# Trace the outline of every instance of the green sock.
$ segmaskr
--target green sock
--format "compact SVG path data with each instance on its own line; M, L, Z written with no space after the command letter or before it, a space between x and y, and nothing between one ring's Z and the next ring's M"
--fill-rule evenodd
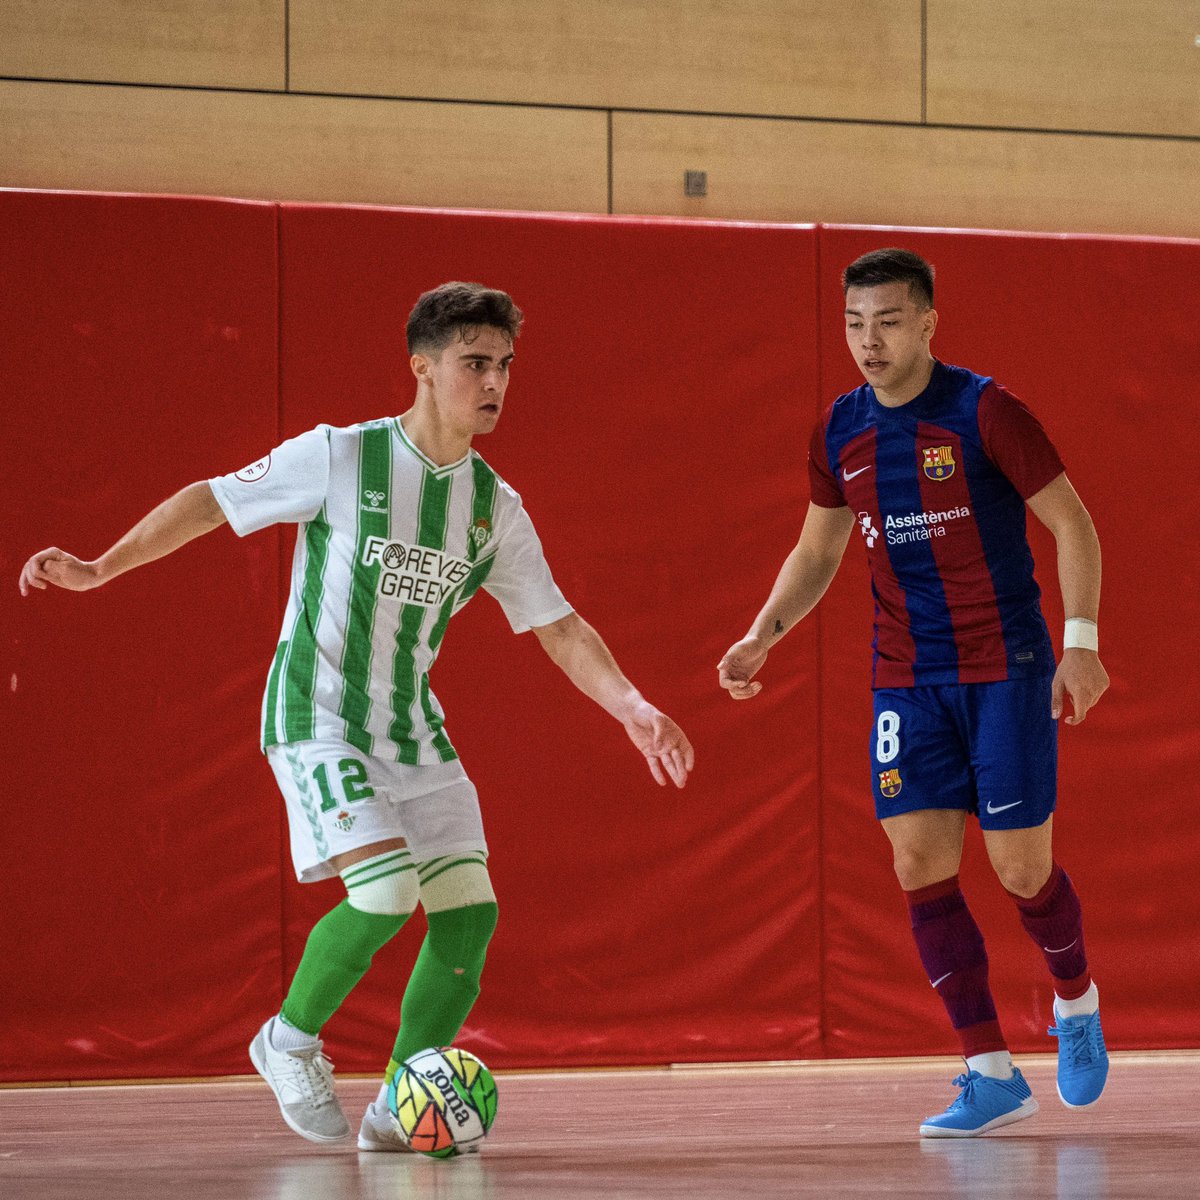
M479 993L479 982L486 955L487 946L496 925L498 910L496 903L484 903L427 914L429 930L404 993L401 1009L401 1026L385 1078L389 1084L399 1064L416 1052L434 1046L450 1045L457 1036Z
M314 926L280 1013L288 1024L315 1036L366 972L375 953L398 932L411 914L392 915L366 913L354 908L345 899Z

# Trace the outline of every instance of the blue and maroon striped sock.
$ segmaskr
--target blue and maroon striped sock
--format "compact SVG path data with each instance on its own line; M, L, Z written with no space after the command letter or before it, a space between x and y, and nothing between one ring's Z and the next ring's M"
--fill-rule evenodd
M952 1025L960 1038L965 1058L1007 1050L988 983L988 959L982 935L968 908L959 886L958 875L943 881L905 893L909 906L913 932L920 957L931 983L944 1003Z
M1077 999L1087 991L1091 983L1085 950L1080 902L1069 878L1059 864L1054 863L1049 879L1035 897L1025 898L1010 892L1018 908L1022 924L1032 939L1041 949L1053 979L1056 995L1065 1000Z

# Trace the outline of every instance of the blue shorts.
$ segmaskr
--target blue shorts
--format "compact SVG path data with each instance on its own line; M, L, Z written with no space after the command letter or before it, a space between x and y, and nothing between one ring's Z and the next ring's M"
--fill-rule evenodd
M983 829L1033 828L1044 823L1056 807L1057 725L1051 716L1051 675L997 682L875 690L874 699L875 722L870 745L876 813L879 819L923 809L961 809L976 815Z

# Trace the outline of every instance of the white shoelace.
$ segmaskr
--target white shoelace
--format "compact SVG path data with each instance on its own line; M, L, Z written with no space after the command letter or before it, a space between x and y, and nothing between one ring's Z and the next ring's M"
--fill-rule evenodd
M334 1099L333 1084L333 1063L322 1054L320 1045L308 1051L288 1051L287 1056L296 1063L293 1075L301 1092L307 1100L317 1106L330 1102Z

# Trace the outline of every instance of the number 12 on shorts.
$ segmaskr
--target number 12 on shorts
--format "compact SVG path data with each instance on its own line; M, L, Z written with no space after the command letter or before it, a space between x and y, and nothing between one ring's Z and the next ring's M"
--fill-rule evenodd
M351 758L339 760L337 767L346 804L374 796L374 789L369 786L367 772L363 763ZM321 795L321 812L330 811L339 806L339 801L334 798L328 777L328 763L321 763L313 770L313 776Z
M879 714L876 726L876 741L875 756L878 763L883 764L890 763L898 756L900 749L900 715L892 710L885 710Z

